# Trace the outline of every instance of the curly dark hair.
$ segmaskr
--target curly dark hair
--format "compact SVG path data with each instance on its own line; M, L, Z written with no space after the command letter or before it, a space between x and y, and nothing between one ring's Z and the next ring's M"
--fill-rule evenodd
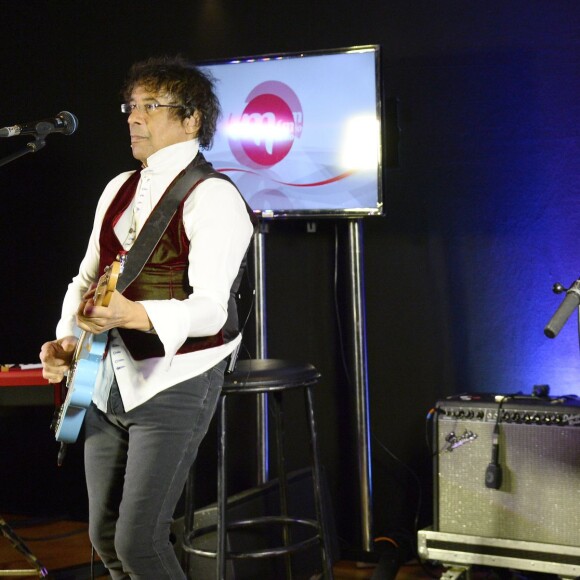
M128 102L134 89L139 86L152 93L158 93L167 92L176 103L185 105L186 109L172 109L171 113L182 119L191 116L196 109L200 114L200 126L198 137L201 148L207 149L211 148L219 117L221 113L220 105L214 89L214 80L209 72L203 71L179 55L174 57L155 57L133 64L129 71L121 92L124 99Z

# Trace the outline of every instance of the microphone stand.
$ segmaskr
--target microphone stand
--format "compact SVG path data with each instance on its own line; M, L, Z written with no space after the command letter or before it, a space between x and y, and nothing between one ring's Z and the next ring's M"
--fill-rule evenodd
M31 552L23 541L12 529L0 515L0 533L11 542L14 548L19 551L34 568L35 569L15 569L11 570L5 569L0 570L0 576L37 576L41 578L44 578L48 576L48 571L40 562L35 555Z
M7 164L29 153L34 153L38 151L43 148L46 144L45 140L46 134L40 134L36 136L35 140L28 143L25 148L19 150L12 154L0 160L0 167Z
M22 540L12 529L0 515L0 534L9 540L15 549L19 551L35 569L17 570L0 570L0 576L29 576L34 575L44 579L48 575L48 571L28 548ZM35 136L35 140L28 143L25 147L6 157L0 160L0 166L5 165L29 153L34 153L41 149L46 145L45 138L47 133L40 133Z
M554 284L553 289L553 293L560 294L566 291L566 296L544 329L544 334L549 338L555 338L563 327L574 310L580 306L580 277L567 289L559 283Z

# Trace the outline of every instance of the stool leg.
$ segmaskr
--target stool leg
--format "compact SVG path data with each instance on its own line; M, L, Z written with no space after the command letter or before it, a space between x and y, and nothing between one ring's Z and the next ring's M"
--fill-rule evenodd
M220 396L218 412L218 456L217 460L218 464L217 487L217 535L216 558L216 580L225 580L226 566L226 544L227 524L226 520L227 500L227 459L226 446L227 440L226 417L226 396Z
M313 402L313 387L308 385L305 389L305 401L307 409L312 461L315 506L320 529L321 550L322 554L324 570L324 577L328 580L334 580L329 541L330 538L327 527L327 521L322 498L323 493L322 488L321 469Z
M285 463L284 442L284 420L282 406L282 392L274 392L271 400L274 419L276 439L277 461L277 474L279 483L280 511L281 515L286 517L289 513L288 502L288 488ZM285 567L287 580L292 580L292 567L291 554L285 555ZM285 546L289 546L291 542L291 536L289 526L284 523L283 530L283 541Z
M194 528L194 512L195 508L194 503L195 471L195 461L190 470L186 483L185 492L183 534L182 544L186 546L190 546L190 537ZM182 551L181 564L187 576L189 577L191 558L191 553L184 549Z

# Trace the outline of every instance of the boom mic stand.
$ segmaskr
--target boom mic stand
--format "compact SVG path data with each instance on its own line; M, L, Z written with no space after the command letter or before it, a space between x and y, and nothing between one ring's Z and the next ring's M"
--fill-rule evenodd
M19 551L34 568L26 569L0 570L0 576L37 576L41 578L47 577L48 573L46 569L28 548L21 538L20 538L0 515L0 530L3 536L7 538L12 544L15 549ZM45 135L41 134L35 136L35 140L28 143L25 147L6 157L0 160L0 166L5 165L29 153L35 153L46 145Z
M15 549L19 551L34 568L26 569L0 570L0 576L37 576L41 578L47 577L48 573L46 569L28 548L22 539L18 536L0 515L0 530L3 536L7 538L12 544ZM35 140L30 142L23 148L8 156L0 160L0 166L3 166L29 153L34 153L43 148L46 144L45 140L46 134L39 131L35 136Z
M0 576L26 576L37 575L41 578L46 577L48 573L46 569L31 552L22 540L12 529L0 515L0 530L3 536L7 538L12 544L14 548L23 554L27 561L33 565L35 569L5 570L0 570ZM5 165L29 153L34 153L41 149L45 146L45 134L37 134L34 141L29 142L25 147L6 157L0 160L0 166Z
M40 578L44 578L48 576L48 572L46 569L32 553L28 548L23 541L12 529L0 515L0 530L5 537L10 541L16 550L23 554L26 559L34 568L28 569L0 570L0 576L37 576Z
M549 338L555 338L563 327L574 310L580 306L580 279L577 279L568 289L559 283L554 284L553 289L554 293L559 294L566 292L565 298L544 329L544 334Z
M78 120L75 115L67 111L61 111L54 119L41 121L22 125L17 125L1 129L0 137L11 137L28 134L33 134L35 140L27 144L26 147L5 158L0 161L0 167L28 153L34 153L41 149L45 146L45 139L48 134L55 132L67 135L71 135L76 131L78 124Z
M6 157L0 160L0 167L7 164L29 153L34 153L38 151L43 148L46 144L45 139L45 135L40 134L36 136L35 140L28 143L25 147Z
M28 548L22 539L18 536L0 515L0 532L11 542L15 549L19 551L34 568L32 569L6 570L0 570L0 576L37 576L43 578L48 576L48 572L45 568ZM25 147L8 156L0 160L0 166L3 166L27 154L36 152L43 148L46 144L45 139L50 132L50 127L43 127L43 123L38 123L34 141L29 142ZM76 129L76 118L72 116L74 122L72 132Z

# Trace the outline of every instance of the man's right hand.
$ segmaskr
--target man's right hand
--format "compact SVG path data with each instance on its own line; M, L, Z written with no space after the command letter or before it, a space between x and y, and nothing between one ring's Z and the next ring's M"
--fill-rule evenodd
M62 381L70 366L77 341L76 336L68 336L63 338L43 344L39 356L43 366L43 377L51 383L58 383Z

